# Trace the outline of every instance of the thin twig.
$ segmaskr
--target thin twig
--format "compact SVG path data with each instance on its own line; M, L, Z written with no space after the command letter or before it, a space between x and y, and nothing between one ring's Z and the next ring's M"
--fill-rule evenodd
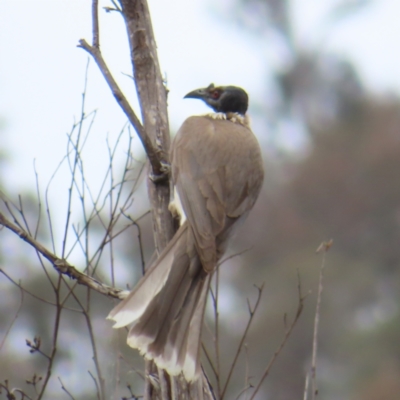
M34 160L34 170L36 186L36 192L38 209L37 216L38 214L36 225L34 236L34 238L37 238L40 226L42 210L42 206L40 194L39 178L38 175L36 168L36 163Z
M273 355L270 361L266 367L261 378L255 388L255 389L250 398L250 400L253 400L258 392L262 384L268 375L276 359L280 353L287 342L301 314L303 310L304 305L304 301L307 295L303 297L302 295L301 288L300 276L298 274L298 307L294 319L292 323L286 332L283 339L281 343Z
M88 52L93 58L97 64L113 95L123 111L136 131L141 141L152 166L153 173L158 176L163 174L164 169L158 156L158 153L154 147L150 139L146 133L143 126L140 122L125 96L112 75L99 49L88 44L85 39L81 39L78 46Z
M202 341L202 348L206 357L206 358L210 365L215 376L217 377L217 371L212 360L210 355L204 343Z
M72 144L75 151L74 152L73 162L72 165L70 164L71 177L71 181L68 190L68 196L67 215L65 224L64 233L62 244L62 258L66 258L67 242L68 234L70 222L72 211L71 211L73 195L73 190L76 185L76 173L80 159L79 148L80 143L81 139L83 126L83 122L85 118L85 105L88 71L89 61L88 59L86 70L84 88L82 95L81 114L78 126L78 131L77 136L76 143L73 143L71 139L67 144ZM68 156L66 160L70 163L70 160ZM70 155L70 150L66 153Z
M127 361L121 353L119 353L118 358L123 360L124 361L127 366L128 364L129 369L133 371L143 380L145 380L145 378L144 374Z
M309 379L309 375L307 372L305 382L304 393L303 400L307 400L308 399L308 395Z
M46 304L53 306L57 306L58 305L54 303L38 296L31 292L25 288L19 283L14 280L2 269L0 269L0 273L4 275L7 279L21 290L36 299ZM64 309L75 312L82 312L79 310L67 307L64 307Z
M90 370L88 370L89 375L90 375L94 382L96 388L97 398L100 400L101 400L100 395L99 386L97 381L93 374L92 374Z
M59 273L64 274L75 280L80 284L84 285L102 294L112 297L121 299L125 297L123 291L124 290L114 288L104 284L89 276L79 271L65 260L61 259L51 252L26 232L14 224L5 217L4 214L0 213L0 225L4 226L19 236L23 240L33 247L49 261Z
M264 286L264 283L259 287L255 285L258 291L257 298L254 306L252 308L249 301L247 298L248 305L249 319L247 323L246 327L239 344L233 361L230 368L227 379L222 392L221 397L220 395L221 400L224 398L225 394L235 367L240 353L244 344L246 338L256 312L260 303L261 298Z
M316 309L314 321L313 342L312 359L311 370L312 392L312 400L313 400L317 397L318 393L316 378L317 358L318 338L318 334L320 314L320 309L323 287L323 272L325 264L326 254L332 245L334 240L330 239L332 240L326 242L322 242L316 251L316 253L323 252L319 276L319 283L318 288Z
M31 235L30 227L29 226L28 222L26 218L26 215L24 211L22 198L21 195L18 195L19 205L19 211L22 219L24 223L25 227L24 229Z
M236 257L242 255L247 252L253 248L253 246L251 246L245 249L230 255L218 262L217 267L217 268L223 264L231 259Z
M102 376L99 359L97 350L96 343L90 316L89 311L90 313L90 288L87 288L87 297L88 295L87 304L87 311L84 311L84 315L87 325L90 339L91 347L92 345L93 358L99 383L99 399L104 400L105 398L105 391L104 380Z
M18 317L21 309L23 305L24 297L24 292L21 287L22 286L18 285L20 289L20 303L14 316L2 339L0 343L0 351L1 351L4 344L9 334L9 333ZM1 270L0 268L0 272L4 272Z
M143 246L141 233L141 229L139 224L138 224L137 220L133 220L130 216L123 213L123 211L121 211L124 216L132 222L132 225L136 226L140 254L142 269L142 273L144 276L145 272L145 263Z
M60 377L58 377L58 379L61 385L61 389L66 392L66 393L72 400L76 400L75 399L72 395L65 387Z
M236 398L236 400L239 400L242 395L246 393L246 391L247 391L253 387L250 385L247 386L245 386L239 393Z
M18 388L14 388L10 389L8 380L6 380L5 379L4 384L0 382L0 393L2 393L1 389L4 389L6 392L7 399L12 400L16 400L15 393L17 393L21 395L21 400L24 400L25 398L28 400L34 400L29 396L22 390Z
M56 302L57 305L53 331L52 347L47 368L42 387L38 396L36 400L41 400L45 393L46 388L51 376L53 365L57 351L57 346L59 330L60 326L61 314L63 308L60 303L60 289L62 280L62 276L60 274L58 281L56 290L54 290L55 294Z
M244 344L245 354L245 388L249 388L253 387L251 383L250 385L249 368L249 359L248 348L247 344ZM247 392L246 395L245 400L247 400Z

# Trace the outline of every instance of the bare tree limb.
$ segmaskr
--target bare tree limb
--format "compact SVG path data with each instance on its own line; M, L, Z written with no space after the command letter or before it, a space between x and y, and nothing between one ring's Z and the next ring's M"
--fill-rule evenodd
M147 152L154 173L161 176L168 172L169 152L170 142L167 106L167 92L161 75L156 46L147 0L132 1L128 0L120 0L121 7L126 26L130 49L133 73L136 87L141 107L142 118L144 125L145 131L152 143L160 160L163 160L163 169L159 171L155 170L152 159L152 155ZM158 184L149 179L148 184L149 199L152 205L153 225L153 230L155 234L156 251L160 252L167 244L174 234L174 224L168 206L170 199L170 190L168 181L164 180Z
M99 48L99 28L98 7L98 0L93 0L92 5L92 19L93 23L92 32L92 46L95 48Z
M21 228L14 224L5 217L4 214L0 213L0 225L4 226L19 236L23 240L29 244L34 248L50 262L59 273L66 275L75 280L79 283L92 289L104 295L119 299L123 299L126 295L126 291L108 286L85 274L79 271L65 260L58 257L53 253L51 252Z
M163 175L164 171L164 168L150 139L146 133L142 125L119 86L112 75L105 61L99 48L90 45L83 39L81 39L78 46L87 51L93 58L97 64L113 95L137 133L143 145L151 164L154 175L159 176Z

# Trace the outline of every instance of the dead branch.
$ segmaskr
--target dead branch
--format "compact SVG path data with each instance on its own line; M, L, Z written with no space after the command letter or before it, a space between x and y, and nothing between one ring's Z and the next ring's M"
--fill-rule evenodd
M260 303L261 298L264 286L264 283L259 287L255 285L258 291L257 298L254 306L252 308L247 298L248 304L249 318L246 327L239 344L233 361L230 368L227 379L220 397L222 400L224 397L232 375L233 371L235 367L240 353L244 345L244 342L246 338L256 312Z
M60 273L66 275L72 279L76 280L79 283L92 289L101 294L115 298L122 299L126 296L126 291L108 286L85 274L79 271L65 260L58 257L26 232L26 231L14 224L4 216L4 214L0 213L0 225L4 226L19 236L23 240L29 244L52 264L55 269Z
M71 393L67 390L62 381L60 377L58 377L58 379L61 385L61 389L68 395L70 399L75 400L75 399Z
M329 250L333 243L332 239L321 244L316 251L316 253L323 253L319 276L319 280L317 297L317 301L314 321L313 340L312 360L311 367L311 376L312 394L311 399L313 400L317 397L318 393L316 378L317 357L318 337L319 323L320 313L320 309L323 287L323 274L325 263L326 254Z
M149 158L153 170L155 175L162 175L163 168L160 160L157 155L152 143L149 138L131 106L111 73L105 61L99 48L90 45L83 39L81 39L78 46L88 52L93 58L97 64L106 81L109 86L112 93L118 103L137 133Z
M303 297L301 290L301 285L300 276L298 273L298 305L296 313L294 318L291 324L287 330L285 334L281 343L273 355L270 361L266 367L261 378L255 388L255 389L250 398L250 400L254 399L262 384L268 375L275 361L280 353L287 342L301 314L303 310L304 305L304 301L307 295Z
M43 382L41 389L37 398L37 400L41 400L44 395L49 381L51 376L52 372L53 365L57 351L58 338L60 326L61 315L62 311L62 307L60 303L60 289L62 281L62 277L60 274L57 284L56 290L54 291L57 305L56 309L56 313L54 323L52 345L52 349L50 354L48 357L48 363L45 376Z

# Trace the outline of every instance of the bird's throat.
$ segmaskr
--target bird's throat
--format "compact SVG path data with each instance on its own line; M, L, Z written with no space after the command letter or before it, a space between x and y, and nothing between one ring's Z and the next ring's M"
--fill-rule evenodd
M246 115L242 115L238 113L229 112L227 113L220 112L216 113L212 113L206 114L207 117L216 120L225 120L242 125L248 128L250 128L250 120L248 116Z

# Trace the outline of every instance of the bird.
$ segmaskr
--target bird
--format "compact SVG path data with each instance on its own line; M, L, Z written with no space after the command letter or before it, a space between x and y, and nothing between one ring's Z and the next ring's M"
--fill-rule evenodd
M188 382L197 381L201 370L200 361L201 335L207 297L212 276L227 247L229 239L254 206L262 187L264 175L263 161L259 144L251 129L247 112L249 99L246 91L236 86L210 86L194 90L183 97L187 99L200 99L214 111L205 115L191 116L184 121L172 142L170 156L174 198L169 207L172 214L180 219L180 226L174 236L126 298L111 311L107 318L115 322L114 329L131 325L126 342L130 347L137 348L144 357L151 360L171 375L183 374Z

